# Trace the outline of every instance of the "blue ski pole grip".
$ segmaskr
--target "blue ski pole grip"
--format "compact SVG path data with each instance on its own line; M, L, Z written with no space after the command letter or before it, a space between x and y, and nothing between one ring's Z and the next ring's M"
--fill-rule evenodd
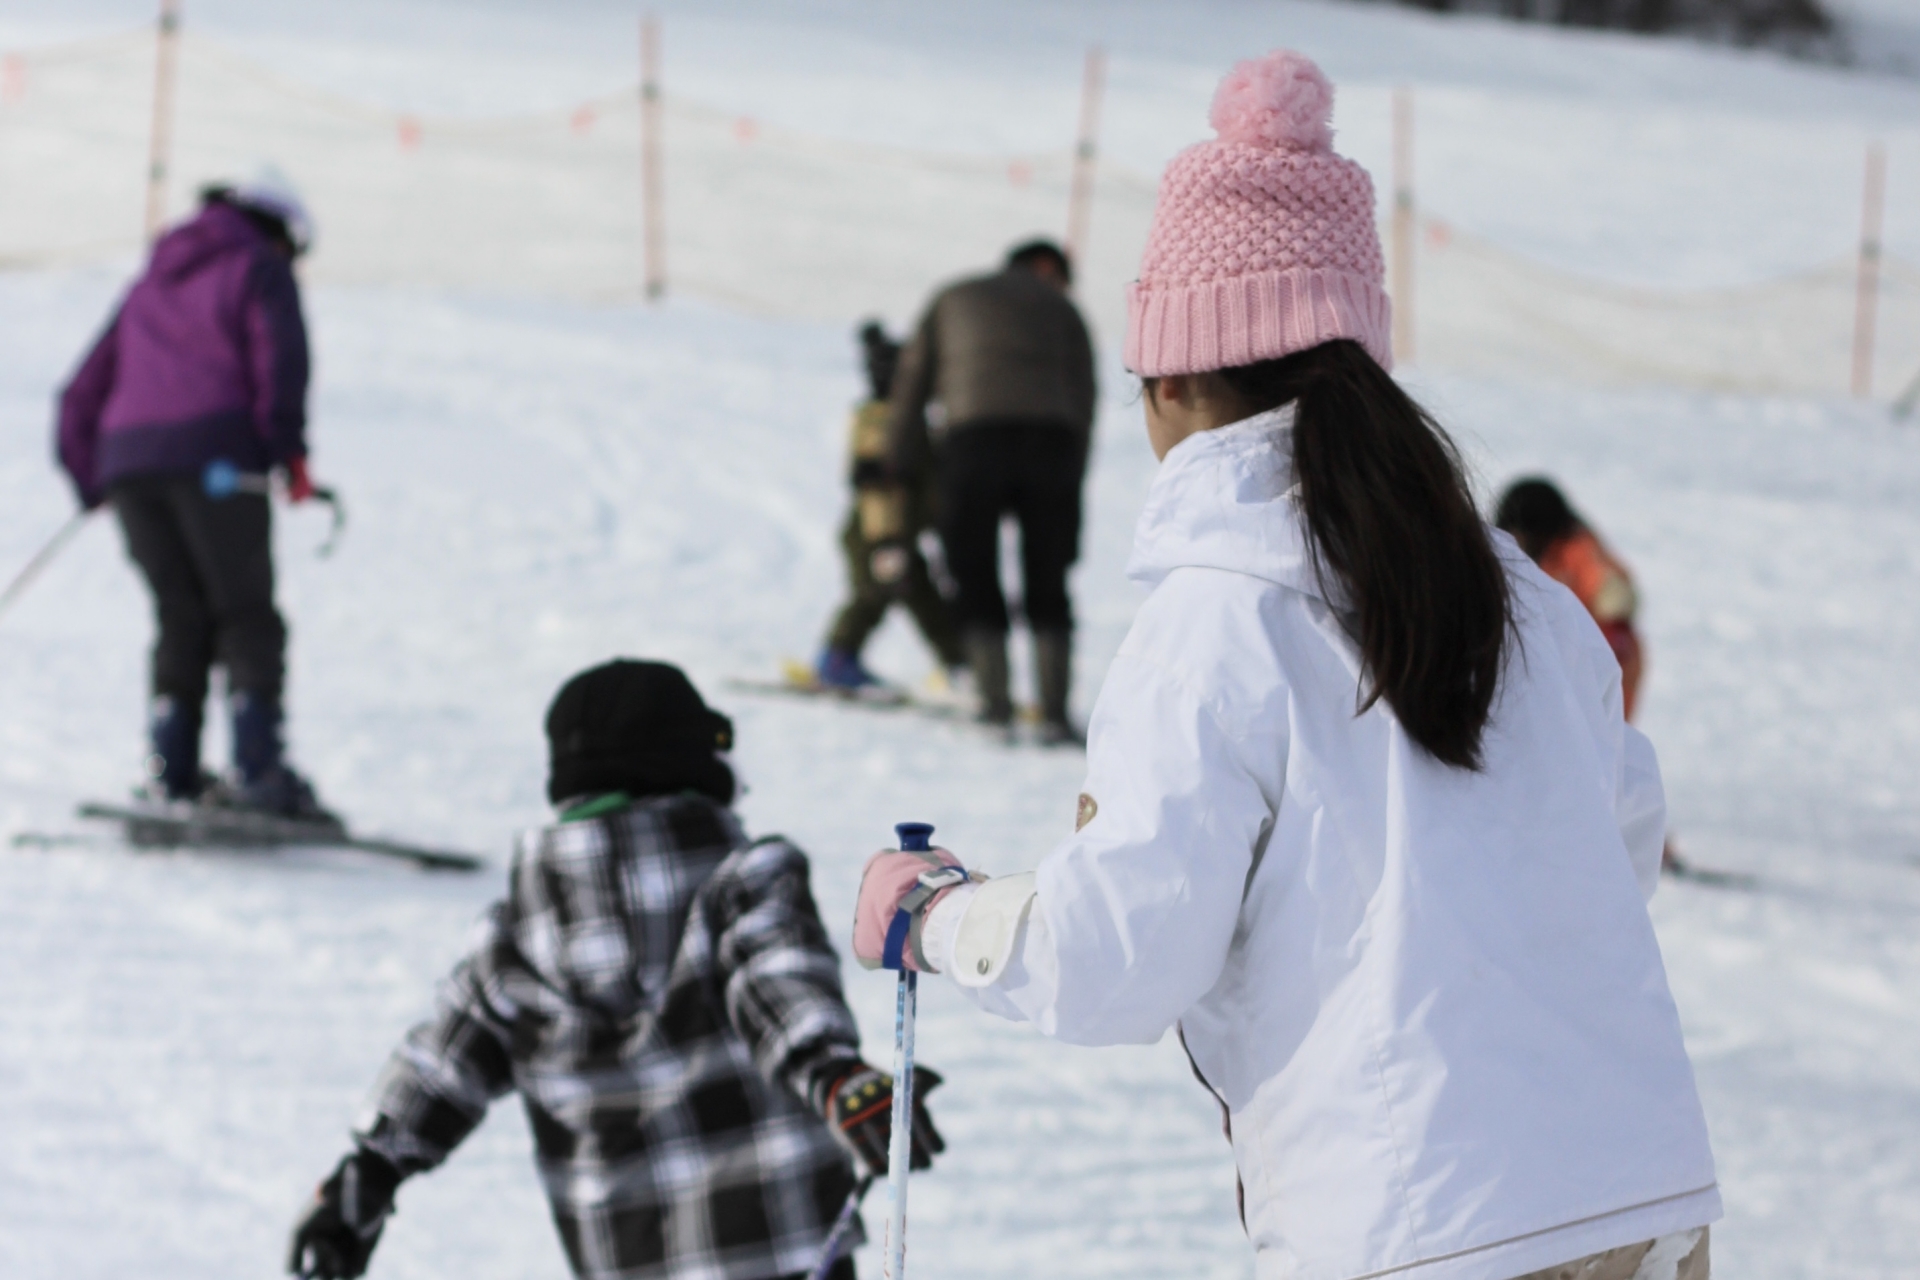
M905 972L907 968L904 955L912 924L912 914L905 909L897 911L890 924L884 941L881 962L881 968ZM896 833L901 852L922 852L931 851L930 837L934 830L933 824L917 822L896 823Z
M209 462L203 472L202 480L204 493L212 499L225 499L237 492L239 487L239 469L228 459L216 459Z

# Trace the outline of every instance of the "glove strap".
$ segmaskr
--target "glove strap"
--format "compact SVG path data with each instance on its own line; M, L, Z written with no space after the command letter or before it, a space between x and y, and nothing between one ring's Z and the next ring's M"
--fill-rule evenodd
M356 1159L348 1162L342 1177L342 1216L346 1223L363 1241L378 1234L390 1213L391 1199L380 1195L377 1189L366 1186L360 1161Z
M934 972L922 948L921 941L923 929L922 908L939 893L970 881L972 877L963 867L943 865L919 875L915 888L904 895L889 926L882 953L882 968L894 970L905 969L904 952L910 944L915 963L921 971Z

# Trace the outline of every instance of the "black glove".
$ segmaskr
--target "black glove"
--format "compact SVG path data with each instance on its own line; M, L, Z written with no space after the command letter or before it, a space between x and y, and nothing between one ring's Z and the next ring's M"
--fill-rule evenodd
M824 1086L816 1099L830 1126L871 1173L882 1176L887 1173L893 1099L892 1078L869 1064L857 1062L823 1073ZM933 1125L925 1105L925 1096L942 1083L942 1076L928 1067L914 1067L912 1142L909 1166L913 1171L931 1167L933 1156L945 1150L945 1143Z
M362 1148L344 1158L330 1177L317 1188L314 1202L293 1229L287 1272L308 1280L353 1280L364 1273L385 1222L392 1211L393 1195L402 1178L395 1166L380 1155Z

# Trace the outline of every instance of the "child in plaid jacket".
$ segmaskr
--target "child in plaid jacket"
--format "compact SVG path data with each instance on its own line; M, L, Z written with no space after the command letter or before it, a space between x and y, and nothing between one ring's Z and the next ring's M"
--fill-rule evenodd
M891 1081L863 1062L832 949L810 894L805 854L778 836L750 842L731 812L730 722L707 708L681 671L663 664L618 661L579 675L561 691L548 718L558 823L524 835L515 853L508 897L491 909L476 944L440 988L435 1015L412 1030L387 1063L355 1132L356 1147L325 1184L295 1233L291 1272L334 1280L362 1273L401 1179L436 1166L479 1124L493 1098L518 1091L530 1118L540 1172L570 1264L583 1280L770 1280L809 1272L857 1178L853 1162L884 1169ZM923 1110L916 1109L916 1166L942 1147ZM832 1275L851 1280L851 1262L842 1257Z

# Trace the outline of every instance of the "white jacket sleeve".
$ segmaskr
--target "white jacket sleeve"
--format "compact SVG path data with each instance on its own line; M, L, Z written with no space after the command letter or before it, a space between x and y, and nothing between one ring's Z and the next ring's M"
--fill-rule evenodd
M1644 901L1650 900L1658 886L1665 838L1666 804L1657 758L1649 740L1625 720L1623 683L1617 658L1585 607L1565 588L1528 567L1535 586L1544 590L1541 605L1558 610L1557 629L1569 664L1590 674L1596 701L1586 704L1590 729L1603 759L1612 759L1615 819Z
M1216 983L1231 941L1256 847L1273 815L1262 789L1210 708L1161 665L1123 649L1108 673L1090 728L1087 783L1091 819L1040 863L1029 903L1002 901L999 911L1025 912L1004 967L984 986L955 973L969 997L988 1010L1033 1024L1050 1037L1086 1045L1153 1042ZM973 905L992 905L985 892L943 902L935 930L946 944L935 954L948 963L962 935L995 922L968 920Z
M1666 802L1657 759L1650 740L1630 725L1624 727L1620 774L1617 785L1615 813L1643 898L1649 901L1658 887L1666 833Z
M1583 607L1579 605L1579 622L1599 683L1599 723L1604 727L1603 738L1615 762L1615 818L1643 899L1649 901L1658 888L1665 839L1666 809L1664 790L1654 749L1647 737L1626 721L1623 681L1616 656Z

